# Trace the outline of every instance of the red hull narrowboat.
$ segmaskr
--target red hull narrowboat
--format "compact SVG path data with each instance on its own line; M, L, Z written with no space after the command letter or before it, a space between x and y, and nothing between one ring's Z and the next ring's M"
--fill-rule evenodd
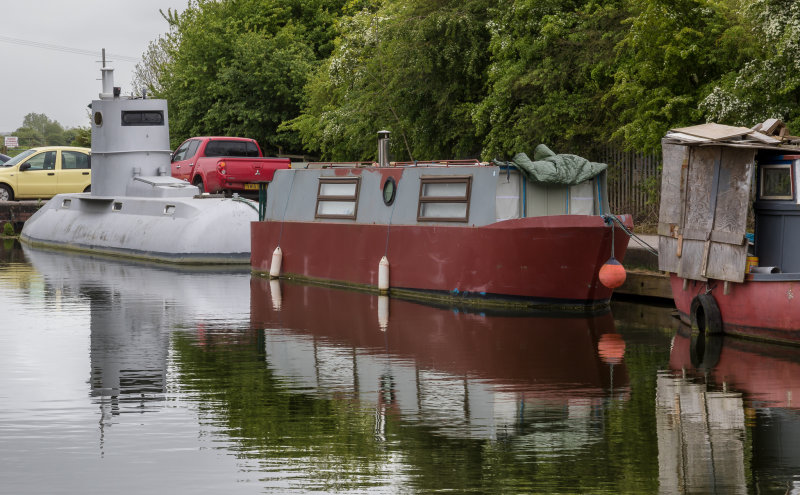
M673 298L683 321L710 333L726 333L770 341L800 343L800 301L795 294L800 288L800 198L798 194L800 156L798 147L750 129L707 124L669 133L661 143L664 155L659 223L659 269L670 273ZM754 225L754 234L745 231Z
M730 283L727 295L724 290L722 281L710 281L708 286L716 289L711 292L719 312L719 322L709 322L710 326L719 325L725 333L764 340L789 343L800 343L800 300L794 300L800 293L800 278L784 281L779 280L763 281L752 280L752 275L743 283ZM696 324L698 310L703 307L698 302L692 305L699 295L707 293L707 284L689 280L684 290L683 279L672 273L671 282L673 297L681 319L685 324L692 325L692 315ZM716 318L713 307L710 315L703 314L700 318Z
M399 225L389 228L385 225L348 225L307 222L253 222L251 264L255 271L269 272L273 251L279 244L283 253L281 274L291 277L345 283L365 287L378 287L379 262L385 254L390 263L390 286L392 291L426 291L428 296L443 296L454 298L500 299L507 303L561 306L604 306L613 292L598 280L598 270L610 258L612 230L600 216L579 216L564 215L509 220L480 227ZM628 240L628 235L618 228L613 230L616 259L623 259Z
M569 179L561 172L557 184L539 183L514 166L461 161L359 166L335 164L278 171L262 206L262 221L251 225L251 264L254 271L271 275L379 290L411 297L455 299L490 306L498 304L537 309L592 310L606 307L613 291L599 282L598 271L612 257L623 260L629 237L624 230L633 226L629 216L611 217L608 213L604 165L592 174Z

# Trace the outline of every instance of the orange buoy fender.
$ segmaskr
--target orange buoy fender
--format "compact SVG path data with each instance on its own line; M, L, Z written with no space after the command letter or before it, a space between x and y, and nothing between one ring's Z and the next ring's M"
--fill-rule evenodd
M623 266L612 256L601 268L599 272L599 279L602 284L610 289L614 289L622 285L626 279L626 272Z

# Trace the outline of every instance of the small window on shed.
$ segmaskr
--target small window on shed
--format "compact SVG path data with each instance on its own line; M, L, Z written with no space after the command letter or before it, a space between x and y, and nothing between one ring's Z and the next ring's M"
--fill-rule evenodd
M790 200L793 199L793 184L790 164L770 164L761 166L760 187L760 199L786 199Z
M420 183L420 189L418 213L418 221L463 222L468 222L471 188L471 176L422 176Z
M321 177L319 181L315 218L330 218L351 219L355 220L356 217L360 186L360 178L356 177L341 178Z

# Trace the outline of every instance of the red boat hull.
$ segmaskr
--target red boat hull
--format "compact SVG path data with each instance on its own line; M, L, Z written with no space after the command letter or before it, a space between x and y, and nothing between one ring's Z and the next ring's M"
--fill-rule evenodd
M724 333L765 340L800 344L800 280L755 281L746 279L744 283L729 283L728 293L725 294L723 282L710 280L708 285L712 288L712 294L719 308ZM671 285L673 297L681 318L686 324L691 324L691 310L692 302L697 295L706 292L707 283L688 280L686 289L683 288L683 279L671 273Z
M274 250L279 244L283 254L281 275L373 288L377 287L380 258L386 255L390 264L390 286L392 291L412 290L443 294L453 297L500 298L524 300L526 304L545 305L605 305L613 292L598 280L598 270L611 256L612 230L600 216L563 215L509 220L482 227L356 224L321 222L256 222L251 225L251 265L256 272L268 272ZM619 228L615 228L615 258L623 260L629 237ZM622 216L622 221L631 226L630 216Z

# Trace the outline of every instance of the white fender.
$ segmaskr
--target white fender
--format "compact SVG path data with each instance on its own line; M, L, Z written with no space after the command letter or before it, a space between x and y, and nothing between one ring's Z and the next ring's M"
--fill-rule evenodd
M387 257L383 256L379 262L378 285L379 291L383 292L387 292L389 289L389 263Z
M279 245L273 252L272 260L270 268L270 278L278 278L280 274L282 259L282 251Z

